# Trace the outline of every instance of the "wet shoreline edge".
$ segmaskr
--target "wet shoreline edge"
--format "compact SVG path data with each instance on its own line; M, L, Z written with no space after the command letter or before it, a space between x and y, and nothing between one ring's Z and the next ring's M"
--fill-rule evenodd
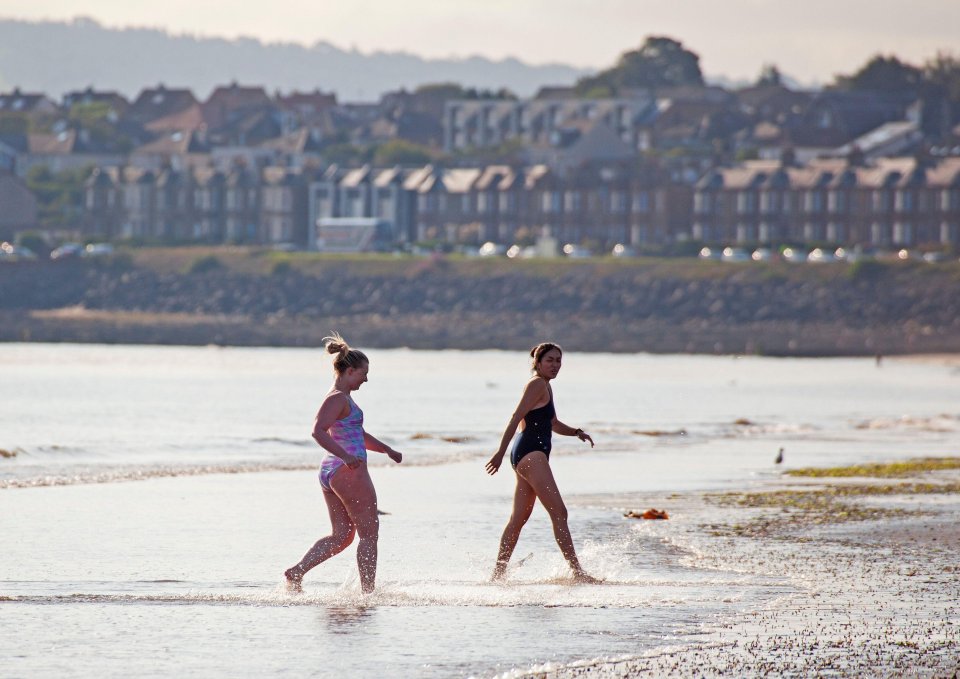
M721 570L735 566L756 574L782 576L802 593L720 624L706 623L697 642L667 646L633 658L585 660L562 666L540 667L518 675L556 679L629 677L814 676L893 676L956 677L960 671L960 659L954 650L960 646L960 570L954 560L960 544L960 473L955 469L895 480L905 483L903 494L889 493L888 479L856 479L885 491L860 494L855 503L879 513L847 516L821 521L813 514L793 522L776 520L786 512L803 513L805 508L791 507L789 494L799 488L832 493L850 485L850 479L772 479L753 489L728 494L733 497L769 493L772 503L726 503L719 523L693 527L698 555L695 566ZM662 508L684 514L684 505L717 509L716 494L690 493L666 501ZM753 521L764 530L742 530ZM943 486L931 495L929 485Z

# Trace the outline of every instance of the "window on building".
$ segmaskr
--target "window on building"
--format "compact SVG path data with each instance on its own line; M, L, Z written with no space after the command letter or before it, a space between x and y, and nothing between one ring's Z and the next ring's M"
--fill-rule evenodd
M823 207L823 197L820 191L813 190L805 192L804 197L804 211L808 213L816 213L822 211Z
M871 200L873 212L878 212L882 213L889 212L890 208L890 196L888 192L884 190L877 190L872 193Z
M541 211L545 213L550 213L552 206L550 196L550 192L545 191L541 193L540 201L541 205Z
M645 191L639 191L633 194L633 202L632 211L639 213L645 213L649 212L650 207L649 192ZM706 202L704 211L710 211L710 198L709 194L697 194L702 195Z
M709 213L711 205L710 195L706 193L702 193L698 191L694 194L693 205L694 213L699 214L705 214Z
M907 213L914 211L915 205L915 199L914 192L910 190L898 190L895 195L895 211Z
M843 191L835 190L828 193L828 211L832 213L841 213L847 211L847 196Z
M949 189L940 190L939 201L939 210L943 212L950 211L956 208L956 203L954 202L957 198L956 191Z
M770 191L763 191L760 195L760 211L766 214L771 214L779 212L780 197L778 192Z
M610 192L609 201L609 208L612 213L619 214L625 213L627 204L626 199L626 195L625 191L615 190Z
M564 210L567 212L577 212L581 210L582 204L582 195L580 191L574 190L565 191L564 200Z
M893 226L893 241L895 245L904 245L908 246L914 244L914 230L912 224L907 222L896 222Z

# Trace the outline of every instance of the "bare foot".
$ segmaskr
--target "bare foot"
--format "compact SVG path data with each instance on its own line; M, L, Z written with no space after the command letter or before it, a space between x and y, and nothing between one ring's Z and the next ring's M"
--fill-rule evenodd
M576 583L581 584L601 584L605 581L603 579L599 579L592 576L583 571L579 571L574 573L574 579Z
M501 582L505 581L508 564L507 562L497 562L491 578L491 582Z
M293 567L284 572L284 576L286 580L286 586L288 591L292 593L302 593L302 582L303 574L295 567Z

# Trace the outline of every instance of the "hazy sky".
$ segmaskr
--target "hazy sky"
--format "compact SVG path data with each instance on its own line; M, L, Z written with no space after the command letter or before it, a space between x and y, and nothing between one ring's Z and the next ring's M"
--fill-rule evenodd
M773 63L805 84L830 82L836 73L852 73L876 53L893 54L918 65L940 50L960 54L960 0L347 0L271 0L261 3L236 0L167 0L149 3L133 0L0 0L0 17L36 19L70 19L82 13L109 27L138 26L165 28L172 32L233 38L240 36L308 44L323 41L364 52L402 50L428 57L481 55L496 59L512 56L537 64L556 62L601 69L612 64L621 52L639 46L647 35L668 35L701 56L701 69L708 75L754 80L764 63Z

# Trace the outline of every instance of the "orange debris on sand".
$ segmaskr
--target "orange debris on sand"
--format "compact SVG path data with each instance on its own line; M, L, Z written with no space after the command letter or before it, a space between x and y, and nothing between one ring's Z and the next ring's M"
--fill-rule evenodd
M624 514L624 517L629 518L655 520L665 520L669 518L668 512L652 508L651 508L642 512L631 510Z

